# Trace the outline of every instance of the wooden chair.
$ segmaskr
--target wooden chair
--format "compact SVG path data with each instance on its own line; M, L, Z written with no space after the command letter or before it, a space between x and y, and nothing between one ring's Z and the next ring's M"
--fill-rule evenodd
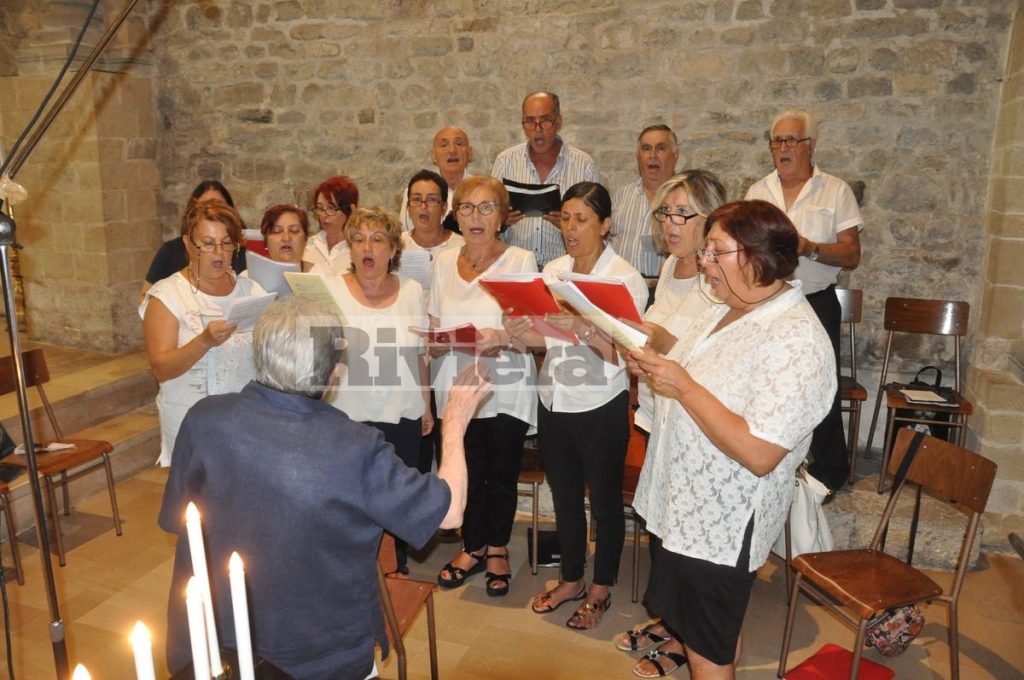
M979 455L939 439L925 436L908 471L906 481L919 485L941 500L953 502L969 516L952 585L948 593L922 572L879 549L905 483L890 497L869 548L805 554L792 559L796 574L791 595L778 671L779 678L784 676L795 618L797 595L802 592L825 604L858 628L849 679L856 678L869 619L893 608L921 602L942 601L949 606L948 636L953 680L959 678L958 633L958 603L981 516L985 509L997 468L994 463ZM901 429L897 437L888 471L893 474L898 470L915 433L907 428Z
M849 375L839 375L839 387L840 399L843 404L841 410L849 415L848 428L848 446L850 458L850 468L849 483L854 483L859 439L859 426L862 407L867 398L867 389L858 382L857 375L856 344L856 327L862 320L863 291L858 289L835 289L841 308L841 322L847 326L849 343Z
M22 569L14 519L12 512L8 485L0 481L0 511L6 524L8 532L8 538L11 549L14 566L17 580L20 585L24 585L24 574Z
M116 535L121 536L122 530L109 454L114 448L109 442L101 440L90 440L64 436L43 386L50 379L44 355L40 348L23 352L26 387L36 387L51 427L54 441L72 444L74 448L68 450L48 453L36 453L38 473L43 477L46 495L53 526L60 566L66 566L66 557L63 536L60 525L60 509L56 498L55 487L61 486L65 515L70 515L71 509L68 484L82 476L101 469L105 470ZM0 361L0 395L16 390L13 361ZM27 469L28 465L25 456L12 455L4 459L3 463Z
M432 582L412 579L393 573L397 567L397 557L395 548L394 537L386 533L383 536L377 562L377 574L381 605L390 642L398 657L399 680L407 680L407 658L403 637L422 608L426 605L431 676L432 680L438 680L437 646L433 600L433 592L437 585Z
M539 489L545 480L545 475L541 466L538 448L524 446L523 460L518 479L518 485L526 485L530 487L529 491L517 490L518 496L531 497L532 501L532 531L530 551L530 565L532 574L536 575L538 571L539 543Z
M893 432L906 424L920 424L947 426L958 431L957 444L963 446L966 433L967 418L972 412L972 404L962 396L960 380L961 339L967 332L970 305L966 302L939 300L889 297L885 302L884 327L888 332L883 363L869 435L867 450L871 449L883 395L887 408L887 414L883 447L883 455L878 488L879 494L885 490L885 472L888 468ZM955 357L953 394L949 396L954 405L947 407L929 405L925 407L907 402L900 390L907 385L899 383L887 383L895 333L953 336ZM897 415L897 409L907 411L924 410L949 414L951 420L945 421Z

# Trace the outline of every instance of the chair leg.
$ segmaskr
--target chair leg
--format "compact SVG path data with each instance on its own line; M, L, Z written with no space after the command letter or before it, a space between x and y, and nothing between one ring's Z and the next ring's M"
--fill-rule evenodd
M881 494L885 492L886 488L886 479L887 469L891 453L891 448L892 432L894 428L894 413L892 409L888 409L887 414L884 439L883 442L881 467L879 471L878 493Z
M796 608L796 601L803 576L799 571L795 576L794 582L789 595L788 609L779 664L777 672L777 677L782 678L785 674L788 657L795 620Z
M108 453L104 453L102 457L105 469L107 480L108 490L110 498L113 517L117 536L122 536L122 529L116 497L114 482L111 466Z
M438 680L439 677L438 668L436 637L433 598L432 593L426 601L428 628L428 638L431 676L431 680Z
M859 425L861 410L861 402L856 400L853 404L853 408L850 413L849 434L848 438L849 442L850 456L850 467L849 484L855 483L855 475L859 438Z
M784 565L787 599L787 603L792 593L792 585L791 580L793 575L792 562L791 525L788 515L784 525L785 555L784 559L785 563Z
M959 642L958 627L958 601L955 597L949 604L949 622L948 635L950 651L950 656L951 680L959 680Z
M59 565L62 567L66 565L66 560L62 533L60 525L60 511L57 503L53 480L50 476L44 476L45 487L50 507L56 543L58 551ZM41 536L41 549L49 549L49 536Z
M533 575L537 575L538 571L539 555L539 484L535 481L532 485L532 527L533 531L531 540L532 546L532 554L530 562L531 570Z
M632 564L633 568L632 575L632 602L636 604L639 600L639 588L640 574L639 570L640 556L640 543L641 535L640 518L634 511L633 516L633 547Z
M862 656L868 623L868 619L861 619L859 623L858 632L854 645L853 656L849 676L849 680L856 680L859 674L859 667Z
M62 491L62 496L64 505L64 509L63 511L65 516L70 516L71 512L70 498L68 486L67 472L66 470L61 472L61 479L60 484Z
M9 496L7 493L0 495L0 503L2 503L2 511L8 527L8 534L16 576L19 585L24 585L24 575L21 564L19 548L18 549L15 524L13 518Z

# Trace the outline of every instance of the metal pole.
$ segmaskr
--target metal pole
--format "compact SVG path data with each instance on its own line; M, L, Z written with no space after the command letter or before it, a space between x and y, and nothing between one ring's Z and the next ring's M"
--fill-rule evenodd
M58 680L69 678L69 666L66 646L64 625L60 615L59 604L56 592L46 519L38 473L34 438L32 430L24 366L21 350L11 275L9 248L15 246L16 226L14 220L5 214L0 213L0 277L2 281L4 308L7 315L9 337L16 382L16 387L28 468L29 484L31 489L36 519L36 530L51 621L49 629Z

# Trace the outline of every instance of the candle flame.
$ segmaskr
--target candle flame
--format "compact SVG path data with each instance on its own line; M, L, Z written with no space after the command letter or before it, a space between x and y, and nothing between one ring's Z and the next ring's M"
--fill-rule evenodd
M242 559L237 551L233 551L229 560L229 572L244 572L244 564Z
M148 647L151 646L151 637L148 629L142 621L139 619L133 627L130 639L133 647L142 646Z
M91 676L90 674L84 665L80 663L76 665L72 675L72 680L91 680Z
M200 514L197 507L193 502L189 502L187 506L185 516L187 522L194 522L200 520Z

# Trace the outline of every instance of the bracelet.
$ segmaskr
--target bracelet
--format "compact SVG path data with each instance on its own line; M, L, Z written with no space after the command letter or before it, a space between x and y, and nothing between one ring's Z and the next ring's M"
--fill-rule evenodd
M583 341L589 344L595 334L597 329L596 325L592 324L588 330L582 334L581 339L582 337Z

